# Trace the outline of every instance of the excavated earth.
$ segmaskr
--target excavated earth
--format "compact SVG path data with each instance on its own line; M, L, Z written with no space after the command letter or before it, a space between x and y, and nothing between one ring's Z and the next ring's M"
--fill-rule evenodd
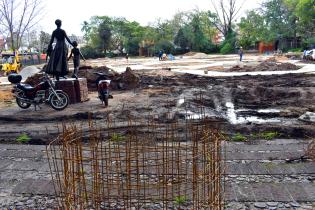
M130 90L116 90L111 92L114 98L110 100L108 108L103 107L97 97L97 92L91 91L89 95L90 101L82 103L70 105L66 110L57 112L46 105L42 105L40 110L36 110L32 107L26 110L22 110L11 100L6 99L0 115L0 142L12 143L22 133L28 134L35 143L45 144L53 136L58 132L57 126L65 122L79 122L90 119L101 120L105 119L109 116L117 122L124 122L127 118L145 119L150 115L160 122L167 122L175 120L183 120L191 118L198 118L205 116L223 121L225 125L222 129L228 133L240 132L248 135L254 132L271 131L277 131L287 137L300 137L304 138L314 136L315 132L312 123L297 120L303 113L315 111L315 76L311 74L295 74L256 76L218 77L208 77L186 74L178 74L167 71L159 70L158 75L152 71L137 72L140 79L138 86Z
M278 133L277 139L271 140L256 139L245 142L226 142L225 198L226 202L225 209L315 209L315 163L308 159L302 159L306 149L315 135L315 124L298 118L307 112L315 112L315 75L304 73L264 75L218 76L198 75L173 72L173 66L164 62L161 69L138 70L134 72L140 80L136 86L120 86L111 92L114 98L109 100L109 107L105 108L97 98L97 93L90 88L89 96L90 100L84 103L72 104L65 110L57 112L46 105L42 105L40 110L35 111L33 106L27 110L21 110L16 104L8 92L11 86L0 86L0 140L0 209L55 209L57 204L51 181L50 172L46 154L44 145L57 136L63 123L71 123L80 125L84 129L88 126L88 122L92 120L101 126L111 118L116 133L123 129L129 119L136 119L145 122L149 115L157 122L166 123L208 117L220 122L220 129L228 136L232 136L238 132L248 137L265 131ZM18 145L16 139L23 133L28 135L31 139L28 144L37 145ZM140 209L161 209L166 208L157 203L147 206L143 205ZM118 202L113 206L103 209L124 209ZM236 57L224 57L225 61ZM192 209L188 206L180 209ZM288 163L289 158L295 159ZM121 61L116 61L119 66ZM205 59L203 55L198 55ZM222 64L219 69L223 68Z

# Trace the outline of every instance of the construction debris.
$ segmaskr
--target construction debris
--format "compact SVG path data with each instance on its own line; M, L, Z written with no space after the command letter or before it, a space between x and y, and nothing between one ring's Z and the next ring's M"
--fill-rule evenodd
M246 72L263 71L280 71L293 70L297 70L301 68L301 67L294 65L296 64L288 63L279 63L267 61L265 61L256 66L249 66L245 65L242 67L239 65L234 66L229 69L229 71L235 72L236 71Z

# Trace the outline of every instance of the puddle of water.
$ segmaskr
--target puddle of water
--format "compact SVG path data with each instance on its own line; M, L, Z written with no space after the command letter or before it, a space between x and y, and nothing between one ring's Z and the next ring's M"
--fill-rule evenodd
M186 99L182 98L178 100L177 103L177 107L180 107L183 103L184 105L185 100Z
M226 111L227 117L229 122L233 124L242 124L250 122L259 124L270 123L280 123L281 121L282 120L278 118L274 118L264 119L256 116L238 117L237 114L237 110L235 110L234 104L231 102L227 102L225 105L227 109L227 113ZM258 112L263 113L276 113L280 112L280 110L274 109L260 109L262 110L258 110Z
M261 113L280 113L280 110L278 109L260 109L256 112Z

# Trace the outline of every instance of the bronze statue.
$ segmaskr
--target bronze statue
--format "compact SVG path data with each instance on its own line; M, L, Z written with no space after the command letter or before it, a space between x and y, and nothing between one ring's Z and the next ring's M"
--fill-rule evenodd
M81 56L84 61L85 61L85 59L80 50L77 46L78 46L78 43L76 41L72 41L74 42L72 43L74 48L72 49L69 57L68 60L68 62L73 55L73 57L74 71L72 77L73 78L79 79L78 78L77 76L80 64L80 58Z
M63 29L61 29L61 20L57 19L55 22L57 29L53 31L50 42L48 47L47 54L50 58L47 66L45 72L54 76L56 76L56 79L59 80L59 77L64 77L69 72L68 67L67 58L68 52L68 48L65 42L65 39L73 46L72 42L70 40ZM53 50L52 45L55 39L57 41L55 46Z

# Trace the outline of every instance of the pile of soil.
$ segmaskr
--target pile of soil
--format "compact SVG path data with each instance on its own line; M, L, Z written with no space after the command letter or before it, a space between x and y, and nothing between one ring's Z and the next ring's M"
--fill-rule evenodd
M107 75L108 79L112 80L111 81L111 89L114 90L125 90L132 89L138 86L140 82L140 76L133 71L132 71L130 67L127 67L125 72L121 74L120 74L105 66L94 67L90 66L81 66L79 70L78 76L81 77L87 78L88 88L90 90L96 90L96 81L99 76L94 73L103 73Z
M296 64L286 63L279 63L267 61L265 61L256 66L247 66L245 65L242 67L238 65L234 66L229 69L229 71L234 72L239 72L237 71L244 72L263 71L276 71L293 70L297 70L301 68L301 67L294 65Z
M283 56L275 56L271 57L265 60L268 62L280 62L289 60L287 57Z
M42 77L44 76L43 73L38 73L34 75L27 78L24 83L28 84L32 86L36 86L38 84L42 81Z
M127 67L125 72L118 76L113 78L112 84L112 88L114 89L120 89L129 90L138 87L140 83L140 77L133 71L132 71L130 67ZM116 85L116 88L115 87Z
M185 56L193 56L197 54L199 52L188 52L183 55Z
M204 53L196 53L196 54L192 56L192 58L197 59L205 59L210 57L206 54Z
M10 101L14 98L11 92L12 91L6 90L0 90L0 102L5 102Z
M282 63L268 62L262 62L262 63L255 67L256 71L274 71L291 70L297 70L301 68L295 65L296 64L288 63Z

